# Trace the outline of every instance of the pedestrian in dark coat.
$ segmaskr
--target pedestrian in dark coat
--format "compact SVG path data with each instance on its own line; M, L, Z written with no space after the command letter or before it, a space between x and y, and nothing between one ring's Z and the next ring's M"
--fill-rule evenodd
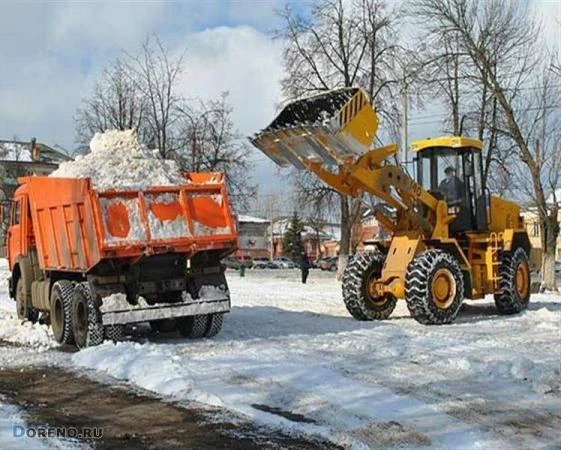
M307 278L309 274L309 271L311 267L311 264L308 257L304 251L303 250L300 256L300 262L299 260L300 266L302 283L306 285Z

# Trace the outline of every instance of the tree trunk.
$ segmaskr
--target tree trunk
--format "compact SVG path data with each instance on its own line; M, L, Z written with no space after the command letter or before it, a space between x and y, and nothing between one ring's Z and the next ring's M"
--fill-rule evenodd
M553 210L544 220L542 228L542 243L543 249L542 272L542 287L548 290L557 291L556 281L555 264L555 259L557 243L556 241L559 234L560 228L557 218L558 213L557 208L553 208Z
M350 246L351 232L351 226L352 226L350 218L349 207L347 196L339 194L340 199L341 219L341 232L337 275L337 279L341 280L345 269L347 265Z

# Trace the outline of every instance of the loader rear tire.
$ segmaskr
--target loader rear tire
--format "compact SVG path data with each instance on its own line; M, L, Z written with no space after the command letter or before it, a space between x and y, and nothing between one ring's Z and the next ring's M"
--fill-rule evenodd
M72 305L74 289L74 283L68 280L59 280L54 283L51 290L50 301L50 318L52 330L56 341L61 344L73 344L74 340L72 322Z
M512 252L502 252L502 261L499 270L499 284L500 292L494 295L495 302L498 312L505 315L509 315L519 313L528 307L530 296L530 283L531 285L528 257L524 249L519 248Z
M101 318L101 314L87 282L83 282L76 285L74 292L72 308L72 320L75 343L78 348L84 348L98 345L103 342L104 334L104 329Z
M405 288L406 302L411 315L415 320L423 324L447 324L453 322L457 315L464 297L464 287L462 273L457 260L450 254L437 249L430 249L416 256L408 266L406 275Z
M384 254L378 250L373 252L360 254L356 255L346 268L343 275L343 282L342 286L343 298L346 308L353 317L358 320L383 320L389 318L395 307L397 301L396 297L390 294L386 294L379 296L372 293L371 286L371 282L380 277L385 258Z

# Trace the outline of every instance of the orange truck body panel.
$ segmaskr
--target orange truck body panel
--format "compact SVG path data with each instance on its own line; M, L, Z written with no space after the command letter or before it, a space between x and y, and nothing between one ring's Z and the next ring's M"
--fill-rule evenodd
M27 177L19 179L21 185L16 192L14 199L24 195L29 198L28 206L22 207L21 222L21 242L13 240L15 248L8 248L11 269L19 255L26 255L29 245L36 245L40 268L44 270L54 270L86 273L103 259L118 258L140 259L144 255L175 252L190 255L206 250L235 249L237 245L237 231L228 200L223 173L201 173L197 174L186 174L186 183L178 186L161 186L140 190L119 190L99 191L93 188L90 179L79 179L44 177Z

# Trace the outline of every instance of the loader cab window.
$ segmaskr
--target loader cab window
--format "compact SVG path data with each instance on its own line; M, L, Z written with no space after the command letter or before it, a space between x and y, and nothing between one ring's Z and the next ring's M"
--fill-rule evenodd
M479 149L467 148L435 147L421 150L417 156L417 166L418 182L435 197L446 201L451 212L456 215L456 219L449 225L452 232L486 229L486 216L485 201L481 177L481 164L480 153Z

